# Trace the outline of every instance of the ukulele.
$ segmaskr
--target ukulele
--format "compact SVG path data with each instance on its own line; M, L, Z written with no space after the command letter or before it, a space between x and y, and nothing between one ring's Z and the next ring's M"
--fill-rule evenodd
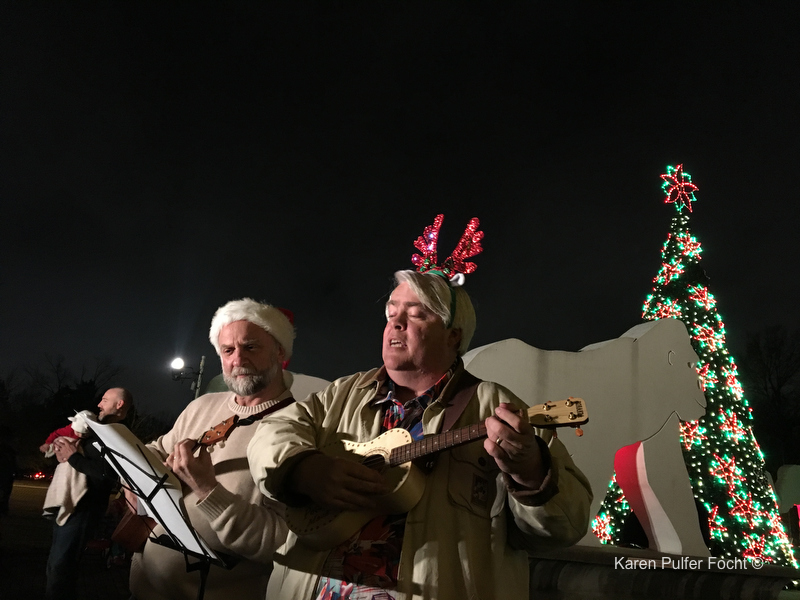
M392 491L377 498L377 508L368 510L348 511L323 507L312 503L301 507L287 507L286 514L288 526L306 546L318 550L329 549L346 540L374 517L383 514L399 514L407 512L417 504L424 490L424 474L411 461L448 449L482 439L487 436L485 424L481 423L426 437L414 442L409 432L401 428L388 430L372 441L361 443L344 440L327 445L318 449L327 456L352 460L379 471ZM565 400L536 405L528 409L526 415L531 425L540 428L572 427L577 429L577 435L583 435L579 427L589 420L584 400L571 397Z

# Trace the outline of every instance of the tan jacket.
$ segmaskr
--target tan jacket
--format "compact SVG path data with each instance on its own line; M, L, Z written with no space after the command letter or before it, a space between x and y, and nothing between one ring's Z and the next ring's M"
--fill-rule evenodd
M543 488L535 492L510 492L502 473L478 441L441 453L427 479L422 499L407 515L396 596L405 599L457 599L528 598L529 561L525 550L567 546L579 540L588 528L591 493L587 479L576 467L564 447L549 431L536 431L549 446L551 467ZM338 440L368 441L380 435L382 411L370 405L386 375L382 368L336 380L328 388L269 417L260 424L247 449L251 472L260 489L290 504L293 500L284 493L285 478L299 454ZM295 534L290 532L287 542L275 555L275 569L269 581L267 599L311 599L326 553L312 550L298 542ZM493 383L482 382L454 427L476 424L487 418L502 401L525 407L508 389ZM440 432L446 404L458 388L464 365L460 365L440 396L426 408L422 418L425 435Z

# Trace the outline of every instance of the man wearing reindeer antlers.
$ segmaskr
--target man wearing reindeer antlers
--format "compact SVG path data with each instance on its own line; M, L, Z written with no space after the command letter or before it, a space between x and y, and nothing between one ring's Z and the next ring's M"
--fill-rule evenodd
M272 564L272 554L285 540L287 531L282 506L261 494L250 477L246 457L246 449L258 420L291 404L291 375L282 368L291 356L295 332L287 311L246 298L229 302L218 309L211 322L209 338L221 358L223 375L230 392L205 394L188 405L169 432L149 445L184 484L184 504L193 527L213 550L226 556L233 565L230 571L212 564L204 588L204 600L263 600ZM137 600L195 600L202 582L199 572L189 572L182 553L148 540L142 553L136 553L131 566L130 590ZM226 430L227 439L207 449L204 434L219 431L222 422L237 416L234 427ZM153 535L163 535L164 529L157 525Z
M339 379L324 390L262 421L247 450L252 475L262 491L288 504L289 541L275 554L276 568L268 587L267 599L403 599L528 598L528 550L567 546L582 538L588 526L591 495L588 481L573 463L564 446L547 431L534 430L516 410L526 405L498 384L478 380L465 371L461 358L475 330L475 316L471 301L460 285L476 265L465 260L481 252L477 218L472 220L452 256L439 267L436 263L436 244L442 220L441 214L414 244L423 254L412 257L418 271L397 271L397 284L387 303L381 368ZM459 445L474 436L485 441ZM413 458L424 468L409 468Z

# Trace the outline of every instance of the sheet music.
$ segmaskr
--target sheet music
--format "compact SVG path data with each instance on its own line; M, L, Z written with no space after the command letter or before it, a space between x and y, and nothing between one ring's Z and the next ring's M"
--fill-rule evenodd
M86 421L105 447L105 457L119 475L122 481L140 497L139 506L145 505L148 514L161 524L174 543L181 551L185 550L198 556L220 561L220 559L192 527L184 508L180 480L163 463L161 459L141 442L127 427L119 423L105 424Z

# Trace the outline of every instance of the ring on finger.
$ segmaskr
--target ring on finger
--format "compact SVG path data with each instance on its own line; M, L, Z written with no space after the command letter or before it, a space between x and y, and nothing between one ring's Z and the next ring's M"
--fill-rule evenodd
M497 440L495 442L496 445L501 445L502 440L500 436L498 436Z

